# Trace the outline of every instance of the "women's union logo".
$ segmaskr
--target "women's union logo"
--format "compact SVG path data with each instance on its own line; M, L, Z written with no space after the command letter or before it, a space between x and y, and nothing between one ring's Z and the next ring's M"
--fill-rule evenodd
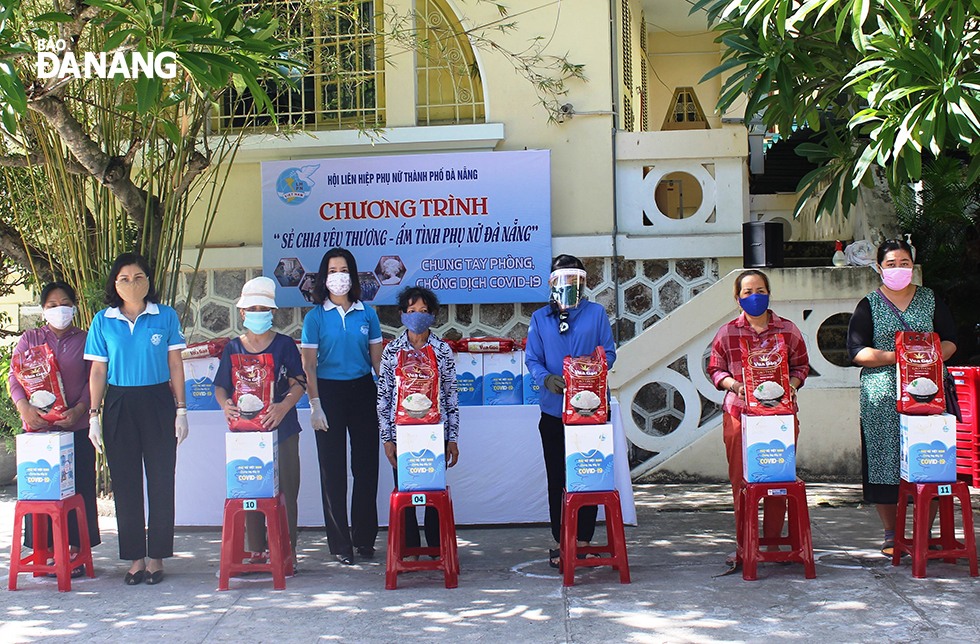
M93 52L78 53L66 50L67 46L63 39L37 40L37 76L42 79L53 78L113 78L119 76L129 79L141 77L172 79L177 75L176 54L170 51L158 52Z
M301 205L312 193L312 188L315 184L311 178L314 172L319 170L320 164L296 168L289 168L283 171L279 176L276 183L276 192L280 199L287 205Z

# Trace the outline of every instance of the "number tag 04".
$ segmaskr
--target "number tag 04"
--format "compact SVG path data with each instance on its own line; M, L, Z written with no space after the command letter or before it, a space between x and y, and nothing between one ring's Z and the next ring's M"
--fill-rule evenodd
M242 503L243 510L257 510L257 504L256 500L243 500Z
M426 495L421 493L416 493L412 495L412 504L415 506L422 506L426 504Z

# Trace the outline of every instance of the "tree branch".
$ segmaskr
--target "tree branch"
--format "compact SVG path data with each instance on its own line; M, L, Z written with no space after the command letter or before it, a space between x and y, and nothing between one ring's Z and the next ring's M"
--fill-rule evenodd
M0 167L22 168L43 166L50 162L43 153L34 151L27 155L0 156ZM88 174L86 169L73 159L69 158L64 160L69 173L80 175Z
M22 268L25 274L36 274L39 279L44 282L49 282L53 281L62 274L61 268L52 265L47 256L39 250L30 246L26 247L23 239L17 230L5 222L0 221L0 252Z
M28 107L42 115L58 133L63 142L85 171L109 189L129 216L141 229L145 225L146 203L146 193L138 188L133 182L130 176L130 167L124 163L124 158L111 156L102 150L84 131L83 127L67 108L63 100L52 95L28 101Z
M176 204L180 200L190 187L194 180L206 169L210 166L210 159L199 152L195 150L189 155L188 160L187 169L180 181L170 196L170 201Z

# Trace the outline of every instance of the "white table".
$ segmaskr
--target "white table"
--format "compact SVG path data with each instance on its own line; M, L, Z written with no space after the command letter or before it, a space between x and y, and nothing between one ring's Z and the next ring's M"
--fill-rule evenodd
M531 523L547 523L549 519L545 470L538 428L540 409L536 405L461 407L460 462L447 472L447 481L452 490L456 522L461 525ZM176 478L176 524L180 526L220 526L226 496L224 442L227 425L221 411L189 411L190 437L178 448ZM298 522L300 526L323 526L318 464L314 434L309 425L309 410L299 410L299 418L304 430L300 436L301 483L298 502ZM614 431L616 488L620 491L624 522L635 525L636 515L629 473L627 446L618 403L614 398L611 409ZM380 525L387 525L389 497L393 486L392 470L383 452L379 450L380 476L377 502Z

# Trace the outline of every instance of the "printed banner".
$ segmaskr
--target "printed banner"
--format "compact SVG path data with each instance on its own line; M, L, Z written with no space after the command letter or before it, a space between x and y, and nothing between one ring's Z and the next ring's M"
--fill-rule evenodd
M550 151L493 152L262 162L263 270L279 282L278 306L309 306L316 272L323 254L333 246L349 249L356 259L363 301L373 304L395 304L397 293L407 285L420 285L434 290L443 303L545 302L548 298L547 278L551 260Z

